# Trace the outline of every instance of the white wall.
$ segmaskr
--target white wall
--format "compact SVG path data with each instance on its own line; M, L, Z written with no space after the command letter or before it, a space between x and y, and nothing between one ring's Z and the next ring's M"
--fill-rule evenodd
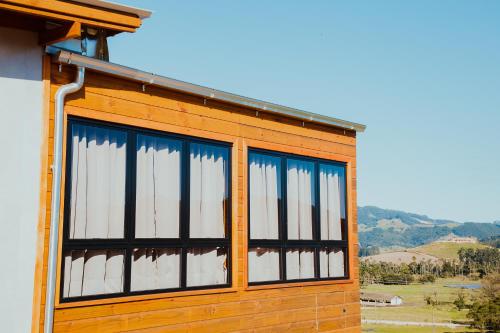
M0 250L2 254L2 264L0 268L0 323L2 332L29 332L31 329L36 237L38 218L40 178L40 151L42 136L43 88L41 80L42 76L42 50L37 44L37 35L34 33L0 27L0 142L1 146L0 165Z
M402 303L402 299L400 297L396 296L392 298L391 301L391 305L401 305Z

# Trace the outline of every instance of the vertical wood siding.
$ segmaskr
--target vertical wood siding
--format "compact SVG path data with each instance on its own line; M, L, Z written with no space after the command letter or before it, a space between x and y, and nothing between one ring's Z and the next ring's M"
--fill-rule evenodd
M88 71L83 89L66 100L66 115L73 115L229 142L233 143L233 173L232 177L233 195L233 286L227 289L139 296L72 303L56 304L54 332L274 332L360 332L359 278L357 255L358 247L356 206L356 143L355 132L317 125L255 111L153 87L147 87L144 93L140 84ZM350 281L313 282L256 287L247 287L246 264L247 215L246 206L246 154L249 146L347 162L349 223ZM74 80L74 73L72 67L64 67L61 73L55 65L52 69L48 142L49 149L53 144L54 95L60 85ZM46 216L43 276L45 280L50 212L47 207ZM42 298L39 328L43 327L44 302ZM46 206L50 208L51 190L49 185L46 194ZM46 280L41 283L41 295L45 295ZM48 164L52 164L52 149L48 150ZM47 174L47 184L51 184L50 168Z

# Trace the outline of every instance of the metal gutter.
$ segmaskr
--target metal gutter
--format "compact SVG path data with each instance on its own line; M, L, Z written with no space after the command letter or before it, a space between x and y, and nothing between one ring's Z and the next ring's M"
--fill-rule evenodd
M51 213L49 242L48 265L46 295L44 330L45 333L52 333L54 313L56 283L57 261L57 255L59 236L60 201L61 189L62 161L63 133L64 111L64 101L66 96L81 89L84 83L85 71L85 66L78 66L77 71L77 76L75 82L61 86L57 91L55 97L55 116L54 139L54 157L52 167L53 176L52 181Z
M134 7L124 5L108 1L96 0L71 0L72 2L76 2L93 6L101 8L105 8L135 15L142 20L150 17L152 13L151 11Z
M253 109L257 111L261 111L285 116L297 119L306 122L315 123L337 127L358 132L362 132L366 129L365 125L313 113L272 103L267 102L234 94L193 84L146 72L124 66L87 57L77 54L65 51L61 51L55 55L55 61L62 64L71 64L84 67L91 70L139 82L145 85L151 85L174 90L202 97L207 99L220 101Z

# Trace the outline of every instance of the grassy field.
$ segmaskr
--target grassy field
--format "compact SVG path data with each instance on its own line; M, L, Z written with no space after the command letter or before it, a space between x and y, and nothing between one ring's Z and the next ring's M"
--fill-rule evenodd
M475 249L480 248L486 248L487 246L482 244L476 243L456 243L438 242L434 242L410 249L407 251L411 251L423 253L443 259L458 259L458 253L457 253L460 248L471 248Z
M362 289L363 291L396 295L402 297L404 305L397 307L362 307L362 319L420 322L460 323L467 324L467 310L459 311L453 304L460 289L446 287L444 285L478 283L480 282L457 277L446 279L439 279L433 284L397 285L370 285ZM432 256L442 259L458 259L457 251L461 248L486 248L486 245L470 243L464 244L437 242L406 250L408 256L418 253ZM402 332L415 333L455 333L478 332L467 328L456 329L441 327L400 326L380 324L363 324L362 333L398 333ZM439 303L435 306L426 305L425 296L435 297ZM476 290L464 290L469 301L479 292ZM398 253L392 253L394 257ZM395 258L401 262L402 259Z
M393 251L365 257L362 258L362 260L368 260L372 262L384 262L398 264L404 263L409 264L415 261L418 262L431 260L429 261L433 262L437 262L439 258L421 253L412 252L404 250L406 251Z
M362 330L363 333L416 333L461 333L478 332L474 330L464 329L457 329L438 327L422 327L408 326L400 327L402 326L382 325L363 325Z
M404 321L423 322L447 322L466 323L466 310L458 311L452 303L460 289L445 287L446 284L478 283L466 279L458 278L438 279L435 283L431 284L401 285L370 285L362 289L363 291L379 293L386 293L400 296L403 300L403 305L398 307L362 307L362 319L371 319ZM434 307L426 304L424 297L427 295L432 296L436 295L438 305ZM471 290L465 290L469 298L478 292Z

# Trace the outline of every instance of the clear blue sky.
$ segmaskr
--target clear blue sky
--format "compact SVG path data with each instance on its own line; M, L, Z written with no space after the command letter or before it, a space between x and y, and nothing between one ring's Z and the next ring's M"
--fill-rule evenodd
M153 15L136 34L123 34L110 39L111 61L182 80L352 121L367 124L368 130L358 136L358 203L427 214L432 217L454 219L460 221L485 221L500 220L500 1L217 1L115 0L121 3L153 10Z

